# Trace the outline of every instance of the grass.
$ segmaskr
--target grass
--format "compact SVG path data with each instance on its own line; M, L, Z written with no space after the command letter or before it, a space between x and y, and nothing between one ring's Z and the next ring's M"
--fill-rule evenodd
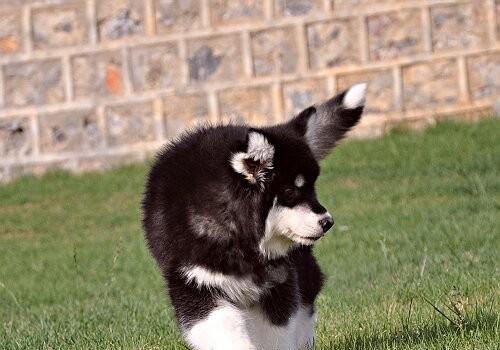
M500 120L488 120L474 125L441 124L423 134L396 132L380 140L354 141L343 144L324 162L318 189L322 202L335 215L337 227L314 248L328 279L318 301L317 349L499 349L500 329ZM62 173L51 174L41 179L25 178L0 188L0 349L186 349L179 336L160 276L144 244L139 219L139 204L147 166L121 168L108 173L73 176Z

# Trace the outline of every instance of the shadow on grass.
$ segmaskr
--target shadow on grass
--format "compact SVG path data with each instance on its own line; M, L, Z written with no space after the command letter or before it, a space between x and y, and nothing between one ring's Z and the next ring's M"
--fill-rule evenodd
M336 342L329 344L328 349L339 350L360 350L375 349L400 348L400 346L412 346L426 344L438 344L440 339L453 335L459 337L479 331L484 332L494 332L498 325L500 315L488 312L481 312L481 313L465 323L462 329L449 322L442 321L434 323L417 326L408 326L404 325L399 329L385 330L377 334L365 332L353 333ZM320 350L320 347L316 347L315 350Z

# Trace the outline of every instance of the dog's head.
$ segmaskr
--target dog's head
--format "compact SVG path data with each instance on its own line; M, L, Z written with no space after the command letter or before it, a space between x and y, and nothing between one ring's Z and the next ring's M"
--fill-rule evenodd
M291 247L297 244L311 245L325 234L335 224L332 215L318 201L315 190L315 183L320 171L319 163L360 119L362 114L365 100L366 84L358 84L320 105L307 108L287 123L260 129L250 129L247 136L246 152L238 152L232 155L231 162L232 168L249 184L269 198L269 204L265 224L265 232L259 247L262 253L269 257L278 257L286 254Z

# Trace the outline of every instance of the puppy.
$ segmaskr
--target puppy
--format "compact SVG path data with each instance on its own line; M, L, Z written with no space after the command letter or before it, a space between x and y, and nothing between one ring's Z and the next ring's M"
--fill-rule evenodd
M256 128L239 125L205 127L185 133L165 147L159 154L149 174L143 201L143 225L148 246L163 275L182 335L194 350L276 350L307 349L313 346L316 316L314 304L323 282L323 276L310 247L334 225L333 217L318 201L314 186L320 172L319 162L360 119L364 107L366 84L358 84L320 105L307 108L288 122L270 127Z

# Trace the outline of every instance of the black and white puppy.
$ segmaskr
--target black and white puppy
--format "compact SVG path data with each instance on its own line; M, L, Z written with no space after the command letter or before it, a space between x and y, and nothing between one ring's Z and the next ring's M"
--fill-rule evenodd
M143 201L143 224L148 245L166 281L168 291L184 339L196 350L275 350L306 349L313 345L315 317L314 301L323 283L323 277L310 247L333 226L333 218L318 201L315 192L315 183L320 171L319 162L361 117L365 100L366 84L358 84L318 106L307 108L287 123L261 128L233 125L206 127L186 133L166 146L159 154L150 172Z

